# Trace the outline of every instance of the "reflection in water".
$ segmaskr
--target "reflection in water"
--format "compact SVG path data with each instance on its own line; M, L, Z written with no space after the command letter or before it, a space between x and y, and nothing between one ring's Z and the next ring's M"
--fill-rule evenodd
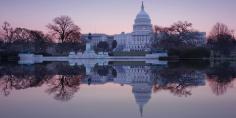
M49 88L45 91L50 94L54 94L55 97L53 97L57 100L66 101L70 100L73 96L79 89L80 81L83 78L79 75L80 76L67 76L61 75L53 78L51 78L45 82L48 86Z
M208 78L207 78L209 82L209 85L212 89L213 93L219 96L220 95L222 95L227 92L227 89L233 87L233 83L231 82L235 79L236 73L236 68L234 67L229 65L228 63L223 63L225 64L222 64L210 69L207 73L208 73Z
M205 73L201 71L197 70L190 69L184 68L171 68L173 69L168 68L160 71L159 80L158 78L156 84L154 87L154 92L158 92L160 90L165 90L169 91L175 95L179 96L180 97L184 96L186 97L191 95L192 94L190 90L191 88L199 86L204 86L205 84Z
M193 88L201 86L207 86L206 82L209 83L209 87L211 87L213 93L218 96L226 93L228 88L233 87L233 81L236 75L236 71L235 67L225 64L217 66L213 68L192 68L181 66L183 67L175 67L139 65L109 65L103 66L95 65L90 73L86 74L86 70L84 66L70 66L65 63L47 63L47 64L27 66L17 65L10 65L1 66L0 71L0 84L1 94L5 96L9 96L12 90L18 90L46 86L46 91L49 95L53 95L56 100L63 101L68 101L72 99L75 93L77 93L80 89L80 84L86 84L91 86L102 85L109 83L117 84L122 85L127 85L132 87L132 92L137 103L140 111L141 117L143 113L143 108L150 100L153 93L157 93L160 91L164 91L169 92L175 96L182 97L188 97L195 93L190 92Z

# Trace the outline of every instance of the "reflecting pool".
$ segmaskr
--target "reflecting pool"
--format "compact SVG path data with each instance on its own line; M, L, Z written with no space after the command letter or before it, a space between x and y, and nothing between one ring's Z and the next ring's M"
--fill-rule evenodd
M91 118L152 118L156 117L165 118L236 118L236 87L235 89L236 66L234 63L221 63L213 65L207 62L196 62L190 63L170 62L166 65L152 65L139 62L111 62L107 65L101 65L95 64L88 69L86 65L76 65L72 66L65 62L49 63L30 65L5 64L0 66L0 110L1 118Z

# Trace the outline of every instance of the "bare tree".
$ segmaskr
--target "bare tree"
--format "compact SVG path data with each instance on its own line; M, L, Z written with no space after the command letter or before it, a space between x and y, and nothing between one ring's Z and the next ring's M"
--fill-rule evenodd
M193 31L192 30L192 23L190 23L186 21L182 22L183 21L177 21L179 22L175 23L171 26L171 30L176 33L179 34L183 34L189 32Z
M154 29L155 36L157 36L160 31L161 31L162 27L155 25L153 31ZM155 39L156 39L156 38L155 37Z
M48 81L49 87L50 88L45 91L50 94L54 94L54 98L57 100L64 101L68 101L73 98L73 95L79 90L80 84L81 76L67 76L61 75L60 77L55 79L51 79Z
M3 24L2 28L4 32L4 38L6 42L12 43L13 42L13 38L14 30L11 26L10 23L9 23L5 21Z
M44 34L43 32L39 31L30 30L30 37L35 46L34 45L35 49L35 52L38 53L46 52L47 46L51 43L53 42L51 38Z
M154 44L153 46L155 47L167 49L171 49L176 48L176 49L185 48L190 46L191 47L195 45L193 43L192 45L191 39L194 39L198 34L192 27L192 23L190 23L186 21L179 21L168 27L166 27L154 26L154 31L155 37Z
M222 54L225 55L229 55L231 51L235 46L235 40L234 36L233 31L228 28L228 26L222 23L217 23L213 28L208 38L208 45L214 50L218 51Z
M25 28L16 28L13 35L14 40L18 42L28 42L32 41L30 34L30 30Z
M209 38L217 38L217 36L222 35L232 35L233 37L233 31L228 28L228 26L222 23L216 23L211 32L210 33Z
M68 38L69 39L65 41L67 42L72 43L82 43L82 40L80 40L81 36L81 33L78 31L72 33L71 34Z
M51 24L47 25L48 28L51 32L52 30L53 35L57 36L59 40L60 40L62 44L63 43L67 41L71 41L80 40L80 28L76 25L75 25L70 17L66 16L59 16L61 17L57 17L53 20L53 24Z

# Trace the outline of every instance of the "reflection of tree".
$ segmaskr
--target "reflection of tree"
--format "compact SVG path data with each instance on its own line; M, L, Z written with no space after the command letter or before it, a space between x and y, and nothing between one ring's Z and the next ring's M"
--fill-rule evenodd
M153 91L156 92L160 91L161 90L165 90L169 91L173 94L180 97L185 96L185 97L190 96L192 95L191 91L188 89L196 86L204 85L204 76L203 72L197 71L192 69L184 68L166 68L161 70L157 73L159 73L158 78L155 79L154 84Z
M169 87L171 94L172 92L175 96L176 95L180 97L185 96L185 97L190 96L192 95L190 90L187 90L188 86L187 86L180 84L175 84Z
M209 81L209 86L210 86L214 94L218 96L221 95L222 95L227 92L227 90L228 88L233 86L233 85L231 81L233 79L223 79L216 76L208 76L208 81L209 79L208 83Z
M184 96L187 97L192 95L190 90L187 90L188 86L187 86L183 84L177 83L173 83L175 84L168 84L164 86L162 86L154 85L153 89L154 93L155 93L161 90L167 90L171 92L173 94L180 97Z
M47 81L48 85L49 83L49 89L45 92L48 92L49 94L53 94L56 96L54 96L56 100L65 101L66 101L70 100L73 96L79 89L80 81L82 77L80 76L65 76L61 75L57 78L54 78Z
M55 94L55 99L63 101L67 101L71 99L76 92L78 91L80 83L80 78L81 80L82 76L58 76L60 77L55 79L55 77L48 75L42 76L40 80L39 77L34 75L5 75L0 78L0 89L4 96L8 96L12 90L18 90L25 89L33 87L38 87L48 83L50 88L46 91L50 94Z
M9 95L11 90L12 90L12 81L11 81L14 76L10 75L8 77L4 76L1 78L0 83L1 90L4 95L4 96L8 96Z
M227 92L227 89L233 85L232 82L234 79L236 75L234 67L230 67L230 65L226 63L222 63L224 64L221 64L213 68L209 69L207 73L207 77L209 84L209 85L212 89L213 93L217 95L217 96L222 95Z
M7 96L11 93L9 92L13 90L17 90L26 89L32 87L40 86L42 85L42 81L41 80L43 79L36 79L36 77L31 75L7 75L3 76L0 80L0 87L4 95ZM43 78L47 78L45 77L47 76L43 77Z
M39 87L48 83L49 83L50 86L49 93L54 93L56 99L65 100L71 98L68 96L72 96L78 89L80 78L84 75L85 69L83 66L74 66L72 67L67 64L63 63L46 63L44 64L36 64L31 66L15 65L5 65L0 67L0 93L6 96L10 95L11 91L14 90L29 89L27 88ZM61 76L56 82L58 83L53 83L55 80L54 76L56 75L69 75L67 76ZM68 97L70 98L65 98Z

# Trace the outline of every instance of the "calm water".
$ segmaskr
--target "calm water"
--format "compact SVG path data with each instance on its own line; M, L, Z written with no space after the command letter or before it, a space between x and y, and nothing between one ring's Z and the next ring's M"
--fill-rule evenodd
M156 117L165 118L236 118L236 90L235 86L236 68L234 64L225 63L212 65L204 62L196 63L170 63L167 65L148 65L141 63L112 63L102 66L97 65L91 66L70 66L66 63L53 63L49 63L33 65L0 65L0 118L42 118L46 117L55 118L138 118L152 118Z

